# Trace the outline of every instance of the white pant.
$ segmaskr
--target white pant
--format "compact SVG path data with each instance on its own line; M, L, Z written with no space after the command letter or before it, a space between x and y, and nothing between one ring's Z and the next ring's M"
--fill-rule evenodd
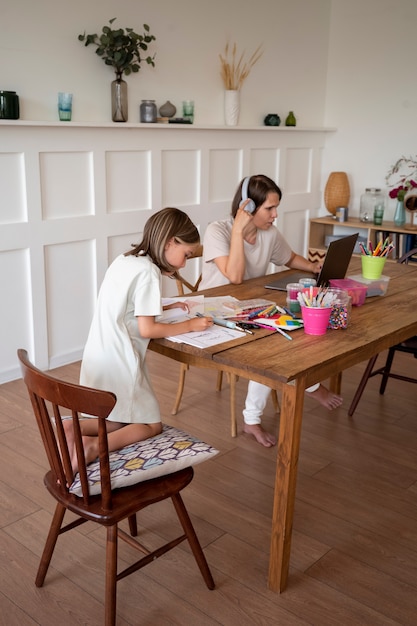
M245 408L243 411L244 422L249 425L260 424L262 415L272 388L265 385L250 380L248 384L248 391L245 403ZM311 393L315 391L319 388L320 383L318 383L306 389L307 392Z

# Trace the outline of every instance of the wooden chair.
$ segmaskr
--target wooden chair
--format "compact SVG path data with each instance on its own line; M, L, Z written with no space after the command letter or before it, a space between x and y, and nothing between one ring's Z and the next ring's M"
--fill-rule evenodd
M228 377L230 389L230 414L231 434L232 438L237 436L236 400L236 384L238 380L238 376L228 373ZM171 415L176 415L180 405L184 389L186 373L189 369L189 364L180 364L180 373L176 396L173 407L171 411ZM178 277L176 281L178 294L180 297L185 295L184 287L191 293L197 292L202 278L201 271L197 280L193 285L178 273ZM275 412L278 413L280 409L276 390L272 390L272 396ZM219 371L217 377L216 391L221 392L223 381L223 372ZM191 258L201 258L203 255L203 246L200 246Z
M396 352L401 352L411 354L417 359L417 336L413 336L405 341L389 348L387 358L385 364L381 367L374 369L375 364L378 358L378 354L374 356L369 360L361 380L356 391L348 412L349 417L353 415L363 393L369 378L378 375L382 376L379 392L382 396L384 394L387 384L389 378L401 380L412 383L417 383L417 378L397 374L391 371L394 357ZM408 264L411 258L417 254L417 248L414 248L399 258L398 263Z
M56 379L35 368L30 362L26 350L18 349L18 355L24 381L27 387L50 467L44 478L44 484L57 503L35 581L37 588L43 585L54 550L58 536L88 521L98 523L106 528L105 626L114 626L116 619L116 585L118 581L146 565L187 539L207 587L213 590L214 581L180 493L193 479L193 467L186 467L173 473L140 482L127 487L112 490L105 420L116 403L116 396L109 392L80 386ZM147 506L171 497L184 533L155 550L150 551L133 538L138 535L136 513ZM99 420L99 480L102 492L97 495L90 495L89 485L79 422L81 412L96 416ZM82 495L78 496L71 492L70 488L74 480L70 454L63 426L63 412L70 413L73 424ZM117 572L118 537L145 555L122 571ZM63 526L64 516L68 510L77 515L77 519ZM130 534L120 528L119 523L127 518Z

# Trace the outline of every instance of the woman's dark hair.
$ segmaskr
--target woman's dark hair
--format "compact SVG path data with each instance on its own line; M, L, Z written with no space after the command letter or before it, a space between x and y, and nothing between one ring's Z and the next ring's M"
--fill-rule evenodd
M174 238L177 243L188 244L192 245L200 243L200 236L196 227L186 213L176 208L172 208L168 207L161 210L150 217L146 222L143 233L143 238L140 244L134 246L133 249L125 253L125 256L132 255L138 256L139 254L148 255L157 266L163 271L170 273L175 272L177 268L172 267L166 260L165 255L165 248L167 243Z
M256 209L266 201L268 193L273 192L278 194L279 200L282 198L282 192L276 183L271 179L264 175L254 175L250 177L248 188L248 197L252 199L256 205ZM242 201L242 187L245 179L243 179L239 185L232 202L232 206L231 213L234 219Z

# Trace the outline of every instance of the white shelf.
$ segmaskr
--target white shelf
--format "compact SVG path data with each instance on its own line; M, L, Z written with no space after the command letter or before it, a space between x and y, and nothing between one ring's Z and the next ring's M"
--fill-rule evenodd
M262 125L258 126L236 126L192 124L148 123L114 122L100 122L78 121L63 122L61 121L35 121L18 119L20 120L0 120L0 126L25 127L46 127L50 128L57 127L62 128L66 127L71 128L78 127L83 128L91 128L144 129L152 130L159 129L180 128L188 131L197 130L204 130L211 131L216 130L236 132L237 131L250 131L276 133L325 132L335 132L337 128L305 127L288 127L284 126L276 127L266 126Z

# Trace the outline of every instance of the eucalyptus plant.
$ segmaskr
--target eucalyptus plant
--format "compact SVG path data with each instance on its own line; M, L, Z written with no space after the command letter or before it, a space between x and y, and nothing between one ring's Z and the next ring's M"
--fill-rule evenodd
M86 47L92 44L96 46L96 54L102 58L105 64L111 66L119 77L140 71L142 61L154 67L155 67L155 55L144 57L143 53L148 51L148 45L156 39L154 35L150 34L150 29L147 24L143 24L143 34L138 34L131 28L121 29L112 29L111 26L117 18L114 18L109 21L110 26L103 26L101 35L93 34L82 34L78 35L78 40L85 43Z

